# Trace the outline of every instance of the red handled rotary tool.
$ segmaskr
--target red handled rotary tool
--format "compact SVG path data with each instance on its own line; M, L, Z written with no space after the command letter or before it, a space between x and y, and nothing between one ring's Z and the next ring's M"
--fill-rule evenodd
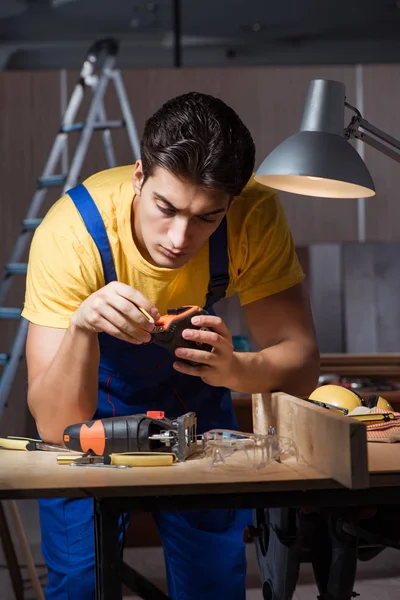
M70 425L64 430L63 439L65 445L68 449L100 456L132 452L163 452L174 453L179 461L183 461L197 451L197 421L195 412L189 412L175 419L167 419L162 411L150 411L145 414L99 419Z
M184 306L179 308L169 309L167 315L163 316L156 322L153 332L151 332L152 338L149 343L153 343L164 348L175 356L175 350L179 347L183 347L207 351L212 351L212 346L204 343L187 340L182 337L182 332L186 329L194 329L209 330L209 328L199 327L193 324L191 320L194 316L210 314L199 306ZM195 366L200 363L188 360L179 357L179 361ZM152 319L144 309L137 307L150 322Z

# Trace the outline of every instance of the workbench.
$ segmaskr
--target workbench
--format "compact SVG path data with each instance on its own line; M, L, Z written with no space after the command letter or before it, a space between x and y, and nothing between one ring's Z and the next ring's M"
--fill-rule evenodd
M31 499L55 497L94 498L95 519L97 600L114 600L120 597L122 567L118 539L118 517L122 509L143 511L233 508L324 506L356 506L400 504L400 444L369 443L366 447L368 463L368 478L363 487L347 487L324 472L308 464L298 463L293 457L280 463L273 462L260 472L245 469L229 470L222 467L211 469L208 461L199 455L183 463L176 463L170 467L152 467L124 469L61 466L56 463L56 453L47 452L0 451L0 499ZM349 430L349 436L354 439L354 430L350 425L353 420L334 414L333 421L339 419ZM300 425L298 407L302 401L284 396L280 399L287 405L293 404ZM326 409L306 407L319 415L318 419L326 419ZM340 462L342 453L340 449L335 461ZM325 427L323 433L325 438L330 439ZM356 422L356 430L360 430L361 424Z

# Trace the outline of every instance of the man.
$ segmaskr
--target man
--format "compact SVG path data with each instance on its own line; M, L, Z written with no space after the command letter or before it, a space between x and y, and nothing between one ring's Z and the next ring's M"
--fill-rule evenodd
M66 425L98 417L135 414L153 409L165 410L166 416L177 416L191 409L197 413L199 433L214 428L237 428L229 391L258 392L281 390L305 396L316 386L319 362L312 319L306 295L301 285L303 274L296 257L292 238L277 194L252 179L255 150L251 135L234 111L217 98L191 92L168 101L147 121L141 143L141 159L135 165L100 172L69 192L54 205L35 234L30 255L24 316L30 321L27 346L29 384L28 403L42 439L60 445ZM184 513L158 513L155 517L162 537L166 558L169 595L175 600L230 598L236 600L245 598L245 551L242 539L244 523L241 511L188 511ZM47 599L73 598L87 600L94 596L92 501L53 499L40 501L43 552L49 571ZM261 351L248 353L234 353L230 332L222 320L212 314L200 317L195 324L212 330L185 330L185 338L211 344L213 352L178 348L175 358L149 342L154 325L147 322L137 307L142 307L156 319L170 308L191 304L205 306L212 313L212 305L225 295L238 294L251 332ZM189 358L204 366L191 366L178 359Z

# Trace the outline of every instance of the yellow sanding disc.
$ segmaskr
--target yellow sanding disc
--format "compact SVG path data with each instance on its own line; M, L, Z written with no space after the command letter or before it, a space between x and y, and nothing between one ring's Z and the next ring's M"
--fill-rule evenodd
M321 386L316 389L310 394L309 399L314 400L342 408L346 408L349 412L355 408L363 405L358 395L353 391L338 385L329 384Z

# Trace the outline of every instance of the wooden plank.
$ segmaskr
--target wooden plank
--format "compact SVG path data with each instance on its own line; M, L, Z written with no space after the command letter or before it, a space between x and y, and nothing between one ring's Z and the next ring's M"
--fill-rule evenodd
M344 353L321 353L321 366L338 365L353 365L353 364L362 366L371 365L395 365L400 367L400 353L391 353Z
M266 434L269 426L273 426L279 435L291 438L297 446L300 456L313 468L349 488L368 488L369 480L367 454L366 427L353 419L313 405L304 400L282 393L272 394L253 394L253 419L254 433Z
M345 348L343 325L343 300L342 277L342 252L340 244L314 244L309 247L309 284L311 303L320 352L343 352Z
M380 365L375 366L371 365L339 365L334 365L326 366L320 371L325 374L339 374L345 376L351 376L382 377L386 378L391 377L400 377L400 371L399 367Z
M371 354L344 354L322 354L320 359L321 369L321 373L331 373L343 375L349 375L360 376L364 375L372 377L386 377L400 378L400 354L396 353L391 353L379 354L375 353Z

